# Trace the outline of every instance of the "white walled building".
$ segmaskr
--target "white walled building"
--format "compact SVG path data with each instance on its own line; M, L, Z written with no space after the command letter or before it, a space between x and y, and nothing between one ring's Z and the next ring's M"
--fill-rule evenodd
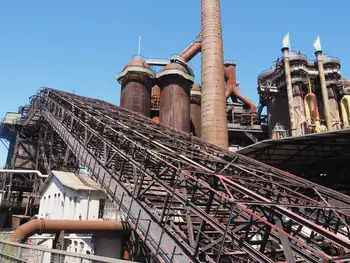
M40 191L40 204L38 218L49 219L76 220L96 220L103 217L103 211L105 200L105 195L98 184L85 174L75 174L68 172L52 171ZM91 241L91 235L81 234L66 234L64 244L64 250L75 253L94 254L96 245ZM52 248L54 235L47 234L31 236L31 243L46 248ZM46 260L50 260L50 255L46 255ZM66 258L66 262L70 262L69 259Z
M48 178L45 181L45 183L40 192L40 199L39 218L49 219L86 220L95 220L103 216L103 207L99 204L103 204L105 199L105 195L102 191L99 184L92 180L88 175L82 174L75 175L73 173L57 171L52 171Z

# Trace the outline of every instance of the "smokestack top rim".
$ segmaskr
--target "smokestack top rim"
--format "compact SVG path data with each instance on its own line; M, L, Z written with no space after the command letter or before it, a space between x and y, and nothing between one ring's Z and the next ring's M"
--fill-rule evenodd
M232 66L237 66L237 63L234 61L226 60L228 61L224 61L224 65L225 67Z

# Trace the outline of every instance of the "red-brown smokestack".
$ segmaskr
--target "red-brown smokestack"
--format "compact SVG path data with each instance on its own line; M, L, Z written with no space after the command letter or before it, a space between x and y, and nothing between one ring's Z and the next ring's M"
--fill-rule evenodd
M228 148L228 133L226 111L225 84L224 75L224 67L223 52L222 35L220 5L220 0L202 0L202 27L201 34L202 68L202 72L201 76L202 84L201 117L202 122L201 129L201 137L211 143L215 144L224 148Z

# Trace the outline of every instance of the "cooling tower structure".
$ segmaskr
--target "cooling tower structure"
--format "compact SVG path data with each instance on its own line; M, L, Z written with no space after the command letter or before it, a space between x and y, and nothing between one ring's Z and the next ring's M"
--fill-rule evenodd
M116 78L121 85L120 106L129 110L140 113L148 117L150 116L151 100L151 93L153 84L153 80L155 77L155 73L151 69L149 65L141 58L137 57L127 63L122 72L123 73L118 74Z
M269 138L278 138L292 136L297 136L313 132L317 132L333 130L341 128L341 121L339 111L339 105L344 93L344 86L341 79L340 68L341 64L339 58L323 55L318 55L318 59L315 61L308 60L306 56L300 53L290 52L286 53L285 47L283 50L284 58L278 59L276 63L272 68L261 73L258 77L258 91L261 105L267 106ZM326 101L322 91L322 86L326 88ZM293 126L295 127L295 134L291 133ZM286 56L288 56L288 64L286 69ZM288 92L288 83L292 88ZM288 70L290 73L290 81L288 78ZM330 116L329 121L327 124L327 116ZM307 119L313 116L313 120ZM308 85L310 79L310 90ZM318 129L315 126L318 122ZM307 109L304 108L307 104ZM317 121L314 117L317 116ZM306 97L307 94L311 94Z
M202 0L202 27L201 36L202 70L201 74L202 88L201 117L201 137L209 142L224 148L228 148L228 133L227 126L226 105L225 90L223 50L221 21L220 4L220 0Z

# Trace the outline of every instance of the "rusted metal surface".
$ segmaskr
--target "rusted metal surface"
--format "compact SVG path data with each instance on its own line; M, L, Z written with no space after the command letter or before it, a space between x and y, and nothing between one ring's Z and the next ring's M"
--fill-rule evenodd
M280 138L289 136L289 120L288 101L286 96L281 95L275 97L268 101L267 109L268 117L268 127L269 137L273 139L276 138Z
M226 65L225 63L225 78L227 79L225 92L226 100L230 97L232 97L232 102L236 97L240 100L245 104L249 106L251 115L251 123L253 123L257 116L257 109L255 104L250 100L241 94L237 88L236 73L236 64L231 63L227 63Z
M154 85L152 89L152 102L151 100L152 105L152 109L159 109L160 105L160 97L161 91L159 86L158 85Z
M295 124L297 131L298 136L299 135L307 133L306 132L305 128L306 124L305 111L304 105L303 94L301 85L295 84L293 86L293 102L294 110Z
M200 137L201 137L201 89L199 85L197 84L193 84L191 89L190 100L190 106L191 126L191 131L195 136Z
M340 123L340 117L338 103L337 99L337 95L334 89L336 88L334 87L329 87L328 90L329 107L332 123L332 128L333 130L337 130L341 128Z
M119 81L121 85L120 106L127 109L137 112L149 117L150 116L151 100L152 79L150 77L146 72L138 71L138 68L141 69L151 70L148 64L140 58L135 58L126 65L123 71L127 71L128 69L132 69L128 74L120 78Z
M118 231L123 232L128 231L128 227L127 223L118 221L111 221L89 220L54 220L37 219L29 221L29 222L18 227L11 237L9 241L18 242L24 242L27 238L36 233L56 233L63 230L66 233L75 233L79 234L84 233L92 233L105 232Z
M322 94L323 105L324 115L326 121L326 125L329 132L333 130L332 119L330 113L330 108L327 89L325 76L323 62L322 51L318 51L314 53L316 54L318 68L320 81Z
M201 50L201 44L200 40L197 40L193 42L180 53L180 57L185 61L187 62L189 61L198 54Z
M177 63L171 63L165 67L162 71L165 75L157 79L161 89L160 106L160 121L166 125L173 127L178 130L186 132L190 132L190 88L192 84L190 81L184 78L180 75L181 73L188 74L187 69L183 66Z
M290 123L291 136L295 136L296 134L295 118L294 113L293 96L292 85L290 68L289 59L289 49L287 48L283 48L282 50L284 58L284 61L285 77L288 102L289 117Z
M337 262L336 256L350 250L349 231L349 197L301 178L235 153L223 149L187 133L180 132L138 114L102 101L50 89L45 89L40 91L29 116L41 115L40 121L35 122L37 126L52 127L76 156L80 164L90 171L89 175L99 182L109 199L119 206L121 214L126 215L126 220L154 257L161 262L196 262L286 262L284 250L286 246L290 247L296 260L302 259L306 262L318 263L325 259ZM323 250L325 245L334 247L336 253ZM274 222L283 219L284 226ZM344 255L342 261L349 260L349 255ZM25 123L34 123L27 119Z
M160 122L160 120L159 116L156 116L151 119L156 122Z
M344 86L350 86L350 81L349 80L345 78L341 78L341 81L343 81Z
M202 33L201 37L202 47L202 70L201 74L202 88L202 97L201 118L202 122L201 127L201 137L209 142L224 148L228 148L228 132L227 127L226 104L225 92L223 48L222 37L220 2L219 0L202 0Z

